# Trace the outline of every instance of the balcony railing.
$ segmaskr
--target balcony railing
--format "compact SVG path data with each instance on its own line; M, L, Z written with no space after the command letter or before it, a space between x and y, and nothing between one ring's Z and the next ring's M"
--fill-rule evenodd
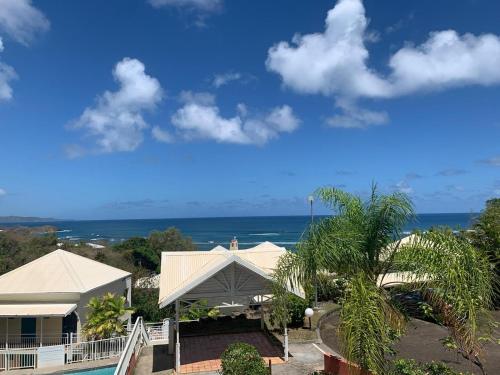
M34 348L42 346L64 345L70 343L71 338L71 334L51 335L47 335L39 336L27 334L10 334L0 338L0 349L5 349L9 348L14 349L21 349ZM73 341L76 341L76 337L73 337Z

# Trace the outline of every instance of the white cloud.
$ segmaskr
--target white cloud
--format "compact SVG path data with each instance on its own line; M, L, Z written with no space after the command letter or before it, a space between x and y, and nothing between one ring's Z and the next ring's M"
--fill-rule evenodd
M228 73L218 74L214 75L213 82L212 80L212 85L217 88L226 85L231 82L234 81L240 80L242 78L242 74L237 72L226 72Z
M356 100L362 98L390 98L422 91L437 90L466 85L490 85L500 83L500 38L492 34L477 36L470 34L459 35L453 30L432 32L427 41L418 46L408 44L389 58L389 74L385 76L368 67L369 52L365 45L371 38L367 31L368 21L365 15L365 10L361 0L339 0L335 7L329 11L326 19L324 32L304 35L295 35L290 43L282 41L269 49L266 63L267 69L280 75L284 85L300 93L307 94L320 94L334 98L343 113L326 121L334 126L353 127L362 127L370 124L380 124L387 120L386 116L369 111L360 111L355 105Z
M0 189L0 197L7 195L7 191L1 188Z
M496 156L492 156L491 158L479 160L480 163L487 164L493 166L500 167L500 155Z
M197 9L202 11L211 12L219 10L222 5L223 1L221 0L149 0L149 3L154 7L158 8L166 6L172 6L176 7Z
M407 194L412 194L414 191L412 187L410 186L406 180L402 180L397 183L397 184L393 186L394 190Z
M206 20L211 14L218 13L222 8L223 4L223 0L149 0L149 2L152 6L156 8L169 7L174 7L191 13L195 15L194 22L194 26L202 28L207 27Z
M10 81L14 80L17 76L14 69L10 66L0 61L0 101L5 100L10 100L12 97L12 89L10 85Z
M326 119L326 124L331 127L351 129L354 128L365 128L372 125L381 125L385 124L390 120L386 112L373 111L360 108L354 103L349 100L341 99L337 99L336 106L341 109L342 113L330 117Z
M152 129L152 135L157 141L165 143L170 143L174 141L173 136L167 131L155 125Z
M0 61L0 101L5 100L10 100L12 97L12 89L9 83L10 81L15 79L17 76L14 69L10 66ZM3 41L0 36L0 54L4 49Z
M95 137L100 152L131 151L135 149L142 143L144 130L149 127L142 115L143 111L153 109L162 98L162 89L158 80L146 74L144 64L136 59L125 58L116 64L112 75L119 84L119 89L114 92L107 91L98 98L95 106L86 108L78 120L74 122L73 127L85 129L88 135Z
M188 140L195 139L211 139L221 143L250 144L262 145L272 139L277 138L279 134L292 132L298 127L300 122L295 116L289 106L276 107L263 117L248 117L246 108L243 104L238 105L238 114L233 117L227 118L223 117L214 101L210 102L206 100L207 97L214 97L207 94L203 95L190 93L190 95L185 94L185 98L191 98L172 116L171 121L181 136ZM196 100L201 97L204 101Z
M30 0L0 0L0 34L5 34L21 44L28 45L37 33L45 31L49 29L50 23L40 11L32 6ZM11 99L13 95L12 87L10 85L10 81L16 79L17 75L14 68L1 61L0 62L0 101L6 101ZM4 41L0 35L0 53L4 51Z
M0 32L7 34L16 41L27 46L30 43L37 33L46 31L50 28L50 23L43 13L31 5L31 0L0 0Z
M477 37L471 34L458 35L456 31L448 30L431 33L428 40L421 45L416 47L408 46L397 51L391 58L389 64L392 69L390 79L393 83L393 95L409 94L416 91L445 89L451 87L471 85L490 85L500 83L500 37L492 34L485 34Z

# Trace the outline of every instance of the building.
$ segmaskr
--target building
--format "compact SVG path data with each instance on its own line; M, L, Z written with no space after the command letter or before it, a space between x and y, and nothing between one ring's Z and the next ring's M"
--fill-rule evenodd
M131 306L131 274L127 272L81 256L59 249L37 259L5 274L0 277L0 347L2 342L14 346L29 341L46 345L57 344L71 333L79 334L86 320L87 312L87 304L92 297L99 297L109 292L126 297L128 305Z
M175 338L175 355L176 371L180 372L181 356L179 325L179 317L183 308L188 308L193 303L202 300L210 307L216 308L224 315L229 315L246 307L253 306L261 308L261 315L263 311L262 306L272 301L273 285L272 276L280 257L285 254L287 250L269 242L264 242L250 249L238 250L235 245L231 251L219 246L210 251L186 251L162 252L159 300L160 309L171 304L175 304L176 316L175 335L173 325L171 326L169 351L173 351ZM290 292L304 298L303 291L290 288ZM285 332L285 341L284 358L288 359L288 350L287 337Z

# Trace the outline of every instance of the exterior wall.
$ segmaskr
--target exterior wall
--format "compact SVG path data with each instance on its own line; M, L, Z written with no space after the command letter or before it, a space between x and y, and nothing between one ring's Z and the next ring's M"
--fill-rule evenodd
M8 319L8 332L9 336L16 335L20 335L21 333L21 318L0 318L0 340L3 341L6 336L7 332L7 319Z
M366 371L361 369L355 365L351 364L343 359L331 354L324 354L324 372L329 375L373 375L368 371Z
M36 321L36 335L41 338L42 329L43 324L43 335L48 339L50 337L61 337L62 333L62 317L48 317L44 318L38 317ZM21 335L21 324L22 318L0 318L0 341L4 341L8 330L8 334L11 340L15 337ZM7 319L8 321L8 328L7 325ZM43 318L43 323L41 321Z
M128 278L116 281L99 288L93 290L87 293L81 295L79 302L77 302L77 307L76 312L79 319L78 329L78 333L80 333L82 327L85 323L88 312L87 305L92 297L96 297L100 298L105 294L109 292L114 294L118 296L125 296L128 302L128 306L131 306L131 299L130 295L131 285L131 279L129 276Z
M36 333L39 338L45 336L48 338L49 336L56 337L62 337L62 317L48 317L42 318L37 318ZM43 335L41 334L43 329ZM42 324L42 319L44 320Z

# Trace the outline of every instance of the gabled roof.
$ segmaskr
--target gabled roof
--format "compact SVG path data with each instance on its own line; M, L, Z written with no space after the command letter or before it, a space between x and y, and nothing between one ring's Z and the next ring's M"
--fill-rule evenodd
M211 250L209 251L220 251L224 250L225 251L229 251L228 249L220 245L218 245Z
M130 273L107 265L73 253L59 249L50 253L20 267L1 276L0 277L0 295L10 294L53 293L84 293L108 284L114 281L129 277Z
M259 276L270 280L277 263L280 256L286 253L286 249L275 245L268 242L247 250L233 250L192 251L176 252L162 252L160 284L159 303L161 306L165 306L173 302L192 289L201 284L232 263L236 263L248 269Z

